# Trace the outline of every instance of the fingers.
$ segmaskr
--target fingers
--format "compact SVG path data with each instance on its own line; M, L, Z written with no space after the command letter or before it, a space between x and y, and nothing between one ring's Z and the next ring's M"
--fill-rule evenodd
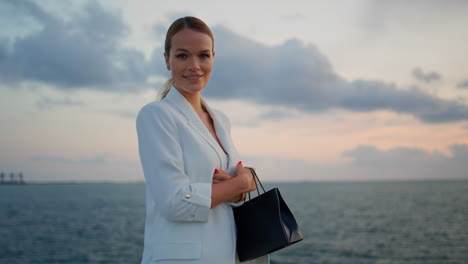
M250 170L248 168L250 167L244 167L244 164L240 161L239 161L236 167L236 169L235 176L243 178L243 184L248 192L256 190L256 181L253 176ZM222 182L228 180L232 179L232 176L226 172L215 168L215 172L213 176L213 184Z
M251 186L252 190L256 190L257 188L257 184L256 179L253 179L252 184Z
M252 191L256 190L256 180L252 171L249 170L252 169L255 171L255 168L248 166L243 167L246 169L249 176L250 177L249 186L250 191Z
M252 179L251 177L250 187L250 191L253 191L257 189L256 179L252 176L251 175Z
M239 177L243 177L245 180L245 185L249 192L257 189L256 188L255 180L251 172L248 168L249 167L244 167L243 163L240 160L236 168L236 176Z
M226 173L217 173L213 175L213 180L223 181L228 180L232 178L232 176Z
M239 161L236 167L236 175L246 174L246 173L250 174L250 171L246 168L242 162L243 161Z
M224 171L223 170L215 169L215 171L213 175L213 183L218 183L231 179L232 177L231 175Z
M223 170L219 169L216 168L214 173L216 174L221 173L228 174L228 172Z
M239 161L236 167L236 175L238 175L242 173L242 169L243 170L245 169L243 165L242 161Z

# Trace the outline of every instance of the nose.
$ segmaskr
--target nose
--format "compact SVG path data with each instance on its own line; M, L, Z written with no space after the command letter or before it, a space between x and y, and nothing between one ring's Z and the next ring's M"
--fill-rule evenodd
M193 56L195 57L193 57L189 60L189 64L188 66L189 70L196 71L200 69L200 63L197 57Z

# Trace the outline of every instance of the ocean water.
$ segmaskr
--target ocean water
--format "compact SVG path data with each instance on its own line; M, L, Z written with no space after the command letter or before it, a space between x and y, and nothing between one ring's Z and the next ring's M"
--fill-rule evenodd
M319 264L406 264L451 264L468 264L468 181L422 182L315 183L291 183L269 184L265 187L278 187L301 227L305 240L271 255L272 264ZM56 184L0 185L0 264L44 264L65 263L76 264L99 263L140 263L143 245L145 189L143 183L113 184L88 184Z

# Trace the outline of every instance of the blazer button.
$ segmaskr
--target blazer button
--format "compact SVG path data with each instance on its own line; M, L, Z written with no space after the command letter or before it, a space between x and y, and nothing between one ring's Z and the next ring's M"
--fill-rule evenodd
M191 195L189 194L185 194L185 198L188 199L192 198L191 197Z

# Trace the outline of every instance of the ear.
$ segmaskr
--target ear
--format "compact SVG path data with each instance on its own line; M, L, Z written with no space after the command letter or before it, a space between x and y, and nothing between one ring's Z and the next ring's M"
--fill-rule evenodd
M212 55L213 59L215 56L215 52L213 50Z
M164 57L167 68L170 69L169 57L167 53L165 51L164 53Z

